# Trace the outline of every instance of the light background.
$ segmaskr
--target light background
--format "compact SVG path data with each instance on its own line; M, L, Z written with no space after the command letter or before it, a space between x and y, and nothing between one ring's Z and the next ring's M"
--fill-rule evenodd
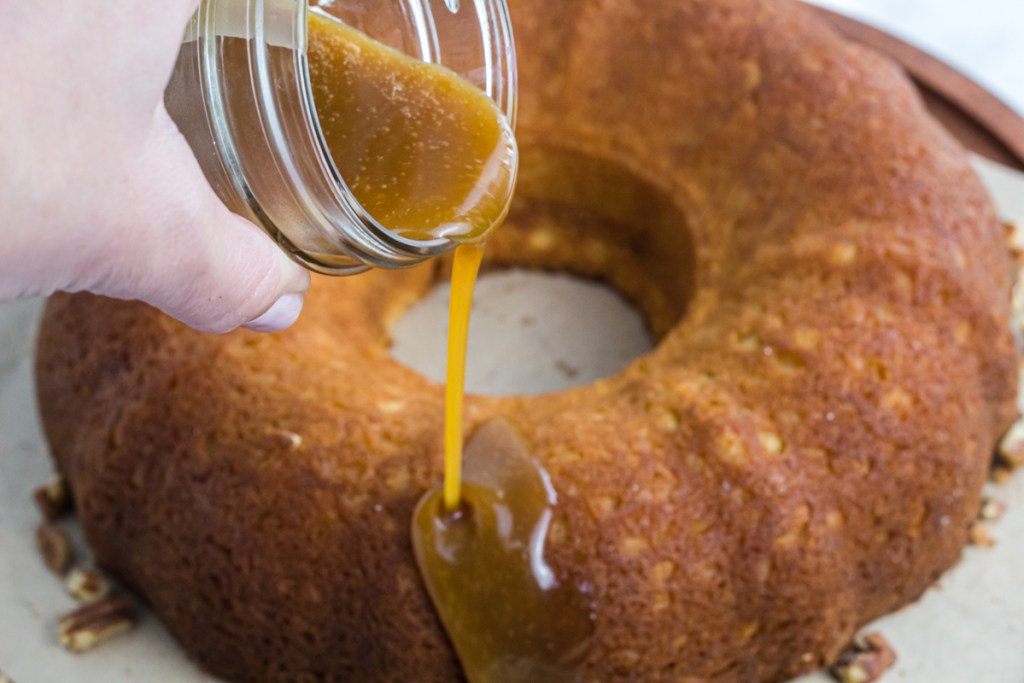
M1024 0L814 0L815 4L825 6L881 28L923 49L961 71L989 89L1019 112L1024 114Z

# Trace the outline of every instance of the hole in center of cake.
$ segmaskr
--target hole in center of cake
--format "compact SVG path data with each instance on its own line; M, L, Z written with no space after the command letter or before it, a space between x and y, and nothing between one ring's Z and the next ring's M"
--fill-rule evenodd
M652 345L643 316L612 288L569 275L513 269L485 274L478 283L471 320L466 389L472 393L494 395L540 394L585 385L620 371L627 363L649 351ZM392 327L392 354L400 361L439 383L444 380L446 350L449 285L438 285L426 298L414 306Z
M478 285L471 322L466 387L470 393L493 395L536 395L585 385L614 374L645 353L684 316L694 288L694 248L685 217L660 188L617 163L579 153L525 145L521 151L520 180L507 222L491 237L485 257L484 273ZM393 356L437 382L444 381L448 295L447 277L442 273L437 286L392 326Z

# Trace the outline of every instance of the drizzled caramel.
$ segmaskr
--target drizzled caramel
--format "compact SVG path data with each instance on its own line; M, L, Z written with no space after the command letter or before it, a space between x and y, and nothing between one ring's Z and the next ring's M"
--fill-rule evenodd
M449 316L445 417L445 456L443 498L446 512L455 512L459 507L462 482L463 410L469 327L473 294L483 254L483 245L463 245L456 250L453 268Z
M309 67L320 124L337 169L363 207L383 225L403 237L418 240L446 237L460 243L455 253L450 311L445 440L445 480L419 502L411 530L419 569L471 683L571 683L582 680L580 669L592 631L590 598L580 586L557 577L545 558L545 543L558 498L547 474L506 421L493 421L479 429L463 455L463 392L470 311L486 235L505 217L514 182L517 161L515 142L505 120L488 97L450 71L415 61L329 18L314 13L310 20Z

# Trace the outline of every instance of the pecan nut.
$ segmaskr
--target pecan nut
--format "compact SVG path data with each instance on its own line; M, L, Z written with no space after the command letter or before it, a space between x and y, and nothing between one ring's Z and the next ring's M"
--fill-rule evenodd
M981 547L988 548L994 547L996 543L995 539L991 536L989 525L982 521L977 521L970 525L968 540L970 544Z
M996 465L1000 466L1013 470L1024 466L1024 427L1015 426L1005 435L997 446L996 455Z
M65 588L71 596L83 603L95 602L109 595L111 588L110 582L97 571L79 568L74 568L68 574L65 580Z
M70 539L66 532L50 524L44 523L39 526L36 534L37 546L45 563L53 572L63 575L72 561L72 547Z
M47 522L54 522L70 512L72 505L70 493L65 481L61 475L57 474L47 484L36 489L33 494L33 498L42 515Z
M80 653L95 647L118 635L129 631L136 623L135 612L130 602L122 596L111 596L83 606L67 614L60 619L58 630L61 644L68 650L75 653Z
M1005 503L989 497L983 498L981 507L979 511L978 519L987 522L994 522L1000 520L1005 514L1007 509Z
M896 663L896 654L884 637L876 632L865 636L857 636L847 651L843 653L829 670L833 678L841 683L874 683Z

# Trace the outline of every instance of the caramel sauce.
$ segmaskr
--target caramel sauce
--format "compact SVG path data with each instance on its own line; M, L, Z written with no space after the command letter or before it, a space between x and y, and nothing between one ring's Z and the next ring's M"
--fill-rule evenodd
M463 413L466 355L473 293L488 233L505 218L515 179L518 157L512 132L495 105L482 93L450 71L418 62L320 14L310 15L309 68L320 125L337 169L363 207L386 228L415 241L444 237L460 243L455 253L450 306L445 422L445 471L443 484L425 495L414 514L412 533L418 566L470 683L568 683L581 680L580 668L592 630L590 600L581 587L560 582L544 559L545 543L557 498L547 474L507 423L495 420L480 429L463 454Z
M463 410L468 338L473 294L484 250L482 245L463 245L456 250L453 267L449 312L448 349L446 380L443 501L446 512L455 512L460 504L463 436Z
M545 544L557 497L546 472L529 453L511 426L497 419L481 427L466 448L462 500L456 511L447 511L442 490L436 489L421 499L413 519L413 544L420 570L470 683L571 683L583 680L580 668L593 629L590 599L583 587L560 582L544 558Z
M453 72L441 66L423 63L373 40L333 18L314 12L309 19L308 65L318 119L335 165L360 204L383 226L405 238L422 241L445 237L462 243L480 240L504 219L512 195L517 167L517 147L509 124L487 95Z

